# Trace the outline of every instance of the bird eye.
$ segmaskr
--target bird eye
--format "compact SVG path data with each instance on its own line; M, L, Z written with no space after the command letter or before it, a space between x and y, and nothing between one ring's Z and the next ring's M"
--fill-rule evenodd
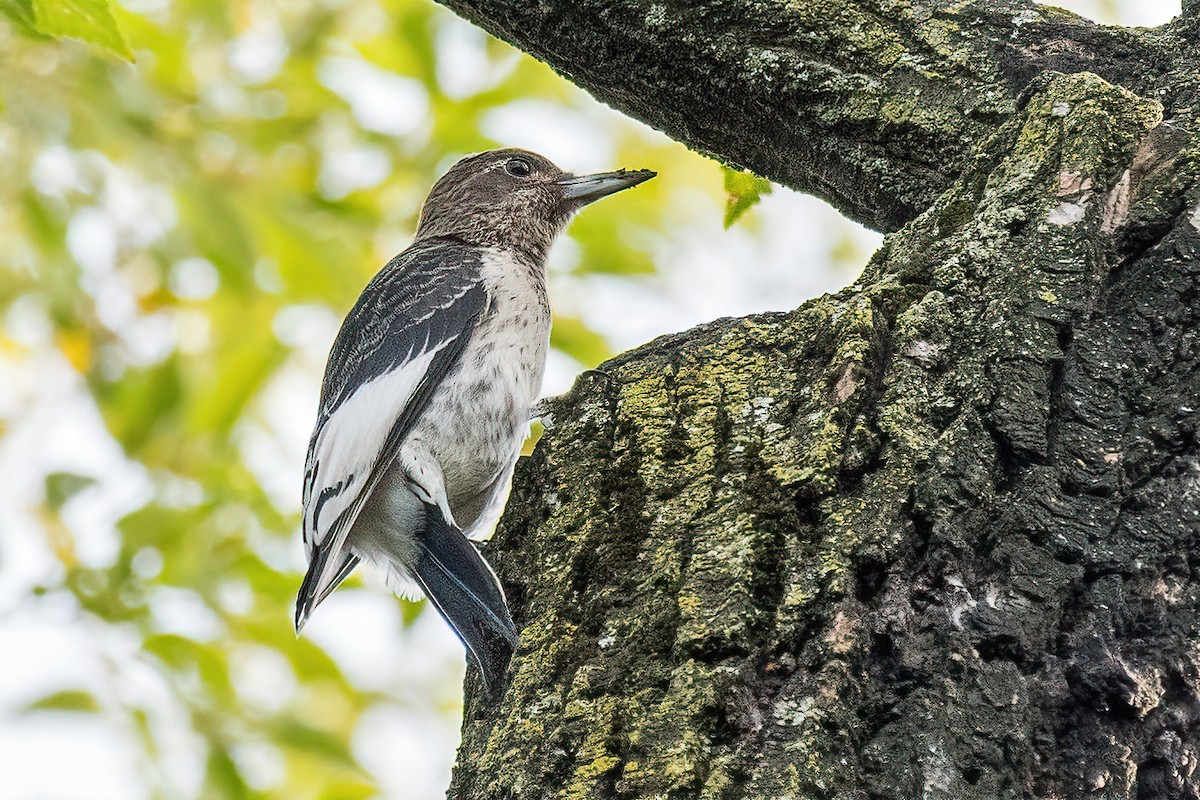
M510 175L516 177L527 177L531 175L533 170L532 166L529 161L523 158L512 158L505 163L505 171Z

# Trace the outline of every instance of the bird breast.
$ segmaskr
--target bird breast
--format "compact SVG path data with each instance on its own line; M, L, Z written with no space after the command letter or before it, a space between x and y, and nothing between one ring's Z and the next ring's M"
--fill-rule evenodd
M482 276L490 299L454 370L440 385L411 437L428 447L442 467L450 507L460 527L469 528L482 505L486 505L490 492L505 489L494 484L516 458L528 430L528 411L540 391L549 339L550 317L542 269L504 251L492 250L485 255Z

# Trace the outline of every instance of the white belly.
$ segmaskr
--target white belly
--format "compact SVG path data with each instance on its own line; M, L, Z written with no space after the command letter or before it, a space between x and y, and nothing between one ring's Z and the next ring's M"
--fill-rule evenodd
M528 431L528 410L540 393L549 338L550 317L541 270L497 255L485 261L484 276L491 301L452 373L443 381L409 439L427 447L442 466L449 504L460 528L470 528L493 493L507 488L494 485L516 459Z

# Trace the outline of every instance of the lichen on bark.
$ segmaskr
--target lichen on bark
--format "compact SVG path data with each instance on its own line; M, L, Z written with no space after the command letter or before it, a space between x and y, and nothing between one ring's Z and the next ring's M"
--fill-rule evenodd
M851 217L879 230L893 231L920 214L955 181L977 144L1012 114L1027 83L1040 73L1088 71L1164 103L1175 117L1194 108L1197 89L1195 21L1184 18L1153 32L1102 26L1064 11L1023 0L544 0L519 4L505 0L440 0L463 16L541 59L604 102L646 122L694 148L788 186L825 198Z
M1162 123L1162 106L1091 74L1043 75L1015 100L1011 116L981 143L937 202L886 241L855 285L790 312L716 322L627 353L586 376L555 406L552 426L517 472L512 499L489 551L508 592L522 634L510 685L496 705L471 693L452 798L841 798L1196 797L1200 790L1200 545L1200 445L1196 440L1200 355L1194 308L1200 281L1197 148L1190 134Z

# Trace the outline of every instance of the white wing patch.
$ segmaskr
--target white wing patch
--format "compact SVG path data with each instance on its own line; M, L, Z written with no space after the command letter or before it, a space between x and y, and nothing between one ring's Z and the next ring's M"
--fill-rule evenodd
M349 518L335 531L336 540L328 543L334 556L340 551L366 496L369 482L376 471L387 438L396 420L424 378L435 355L458 337L451 337L361 386L341 404L320 430L310 457L309 469L314 471L306 488L303 531L306 554L311 558L313 544L324 545L339 518L349 511ZM332 556L326 563L326 575L319 576L319 586L331 579L340 559Z
M437 350L431 350L364 384L340 405L322 428L314 448L313 459L318 471L307 513L308 528L316 534L314 542L320 544L327 529L348 504L343 499L356 493L347 490L365 480L371 471L399 411L406 406L426 373ZM344 485L337 495L318 508L317 500L321 491L340 483Z

